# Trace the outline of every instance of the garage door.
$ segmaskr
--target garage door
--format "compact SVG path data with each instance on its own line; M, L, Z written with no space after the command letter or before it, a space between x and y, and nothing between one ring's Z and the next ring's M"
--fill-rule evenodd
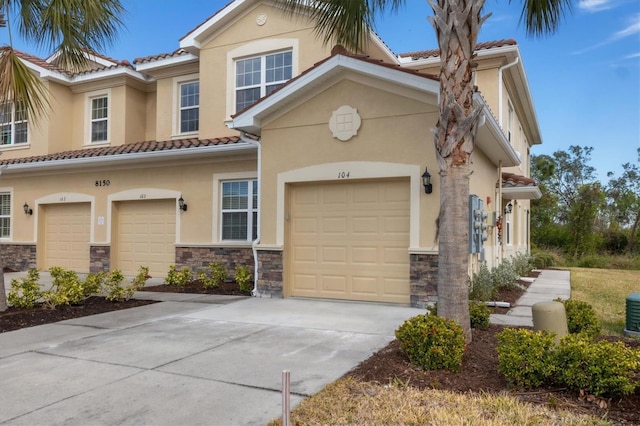
M150 270L150 274L154 277L165 277L171 264L175 263L175 218L177 209L174 200L151 200L147 201L131 201L118 203L117 213L117 267L126 275L136 275L140 266L147 266Z
M45 234L45 268L47 269L53 266L57 266L85 273L89 272L90 245L90 203L72 203L68 204L56 204L44 206Z
M354 182L295 186L291 188L290 253L290 289L293 296L313 297L401 303L409 303L409 180L396 181Z

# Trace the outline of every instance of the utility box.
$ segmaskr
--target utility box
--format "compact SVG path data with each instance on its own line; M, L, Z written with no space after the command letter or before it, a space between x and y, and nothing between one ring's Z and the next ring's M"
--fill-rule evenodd
M626 324L624 332L624 336L629 336L640 337L640 293L633 293L626 298Z
M555 333L555 342L556 346L559 345L561 339L569 334L565 308L563 302L552 301L535 303L532 307L532 314L534 327L534 331L539 331L543 330Z

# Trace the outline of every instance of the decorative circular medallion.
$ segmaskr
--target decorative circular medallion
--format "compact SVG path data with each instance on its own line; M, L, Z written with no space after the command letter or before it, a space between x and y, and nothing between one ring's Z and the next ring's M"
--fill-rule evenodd
M356 135L361 125L361 119L356 109L347 105L343 105L333 112L329 122L329 127L334 137L342 141L347 141Z
M267 20L267 15L265 14L261 14L257 16L256 21L257 25L261 26L265 24Z

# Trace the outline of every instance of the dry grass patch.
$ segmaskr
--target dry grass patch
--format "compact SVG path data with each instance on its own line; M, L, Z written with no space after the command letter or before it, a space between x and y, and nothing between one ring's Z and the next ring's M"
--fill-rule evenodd
M640 291L638 283L640 279L640 271L631 270L594 269L588 268L569 268L571 272L571 295L572 299L589 303L594 309L602 326L602 333L606 335L622 335L625 325L625 319L626 299L631 293Z
M410 425L425 424L434 425L460 425L464 424L487 426L511 424L528 425L606 425L611 424L597 418L576 414L566 411L549 409L542 406L522 402L506 394L499 395L474 393L462 394L447 391L427 390L418 390L409 386L384 386L345 378L330 384L317 394L301 403L291 414L291 424L296 425ZM279 419L269 423L274 426L282 424Z

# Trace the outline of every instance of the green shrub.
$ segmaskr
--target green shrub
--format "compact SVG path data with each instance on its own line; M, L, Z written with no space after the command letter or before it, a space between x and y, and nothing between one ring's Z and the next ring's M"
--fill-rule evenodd
M149 267L140 266L138 274L133 278L131 284L125 286L121 285L125 278L119 270L116 270L111 273L106 281L107 293L106 299L110 301L125 301L130 299L136 291L145 286L148 277Z
M101 293L106 279L108 274L104 272L94 273L88 274L83 284L84 293L85 297L89 297L93 295L97 295Z
M81 304L86 298L84 288L76 272L59 267L48 268L52 278L52 285L50 289L43 294L45 306L53 309L55 306L68 304L77 305Z
M593 268L608 269L610 265L610 258L605 256L592 255L588 255L575 260L575 261L570 263L573 266L588 268Z
M519 277L526 277L532 271L533 267L531 261L531 257L527 254L519 252L511 258L511 262L516 274Z
M598 336L601 332L601 325L595 311L591 305L585 302L568 299L569 300L556 299L564 304L567 320L568 331L573 334L582 333L591 338Z
M175 265L170 265L169 271L167 276L165 279L166 284L173 285L181 287L185 286L192 281L192 275L191 271L188 267L184 267L182 270L178 271Z
M469 299L472 300L486 301L495 299L496 293L496 288L494 287L492 275L485 261L480 264L479 272L473 275L473 277L470 281Z
M548 382L555 375L554 352L554 334L544 331L535 332L527 329L520 329L506 328L497 335L498 341L498 371L513 385L524 388L534 388Z
M517 281L519 277L512 265L511 261L508 259L504 259L503 262L496 267L492 271L492 278L495 289L518 287Z
M463 330L455 321L430 314L416 316L404 322L395 332L396 337L400 343L401 348L407 355L412 363L421 367L426 370L437 370L441 369L460 372L465 346L465 339Z
M617 396L631 394L636 388L640 387L640 351L626 347L622 342L610 342L605 340L593 342L585 335L569 335L562 339L555 356L557 367L557 380L560 385L575 390L583 390L596 396Z
M471 324L471 328L480 329L486 329L489 327L491 310L485 303L472 301L469 305L470 320Z
M35 269L30 269L28 273L27 277L11 280L11 288L7 296L7 300L10 305L17 308L31 308L35 306L40 298L42 293L38 282L39 278L39 272Z
M224 264L220 263L210 263L208 267L209 272L203 271L199 273L199 278L205 288L217 288L225 281L227 277L227 273Z
M235 270L235 280L239 287L240 291L245 292L249 292L252 290L251 281L251 274L250 270L248 266L240 265L236 265Z

